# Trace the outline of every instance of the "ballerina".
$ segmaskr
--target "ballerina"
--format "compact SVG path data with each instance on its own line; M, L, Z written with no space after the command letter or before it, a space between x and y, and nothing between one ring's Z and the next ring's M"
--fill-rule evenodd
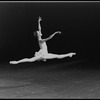
M39 15L38 24L38 31L36 31L33 33L38 39L38 41L40 49L38 52L35 52L34 57L30 58L25 58L18 61L10 61L10 64L16 64L25 62L29 62L40 61L40 60L45 61L48 59L56 59L54 58L61 59L67 57L72 57L72 56L77 54L75 53L62 54L58 54L48 53L48 50L46 42L47 41L54 37L56 34L61 34L61 32L59 31L54 32L54 33L47 38L46 39L42 39L41 37L42 35L40 21L42 20L40 16Z

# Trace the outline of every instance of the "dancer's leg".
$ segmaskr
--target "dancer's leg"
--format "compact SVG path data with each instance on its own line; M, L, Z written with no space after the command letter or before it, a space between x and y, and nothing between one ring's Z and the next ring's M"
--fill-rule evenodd
M55 54L49 53L45 55L44 58L47 59L52 59L56 58L61 59L67 57L71 57L77 53L73 53L63 54L58 55L60 54Z
M77 53L71 53L58 55L58 54L47 53L49 54L41 55L31 58L25 58L21 60L17 61L10 61L10 64L16 64L26 62L33 62L39 60L47 61L45 60L47 59L52 59L56 58L61 59L67 57L71 57Z
M25 58L21 60L17 61L10 61L10 64L16 64L26 62L33 62L40 59L42 57L38 56L37 57L29 58Z
M59 59L67 57L73 57L71 56L76 55L76 53L70 53L66 54L62 54L57 56L58 60Z

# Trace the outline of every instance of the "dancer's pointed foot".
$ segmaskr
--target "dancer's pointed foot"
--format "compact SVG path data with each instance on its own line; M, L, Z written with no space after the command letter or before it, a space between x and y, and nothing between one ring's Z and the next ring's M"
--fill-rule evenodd
M18 64L18 62L16 61L10 61L10 64Z
M76 55L76 53L69 53L69 57L73 57L71 56Z

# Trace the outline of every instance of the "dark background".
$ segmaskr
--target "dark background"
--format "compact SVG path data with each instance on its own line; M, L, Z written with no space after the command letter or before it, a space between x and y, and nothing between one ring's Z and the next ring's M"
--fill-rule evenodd
M80 2L69 2L59 3L55 2L50 3L50 2L45 3L41 2L16 2L0 2L0 98L26 98L24 97L31 98L100 98L100 61L99 63L100 55L100 46L99 48L100 40L99 36L100 32L100 3ZM38 18L40 15L43 19L41 23L42 28L43 38L47 37L56 31L61 31L62 33L61 35L57 35L53 38L47 42L48 48L50 53L63 54L72 52L76 52L76 55L71 58L68 57L63 59L56 59L48 60L45 62L42 61L38 62L38 61L30 63L23 63L15 65L9 63L9 61L18 60L25 58L29 58L33 57L35 52L39 50L38 42L35 36L33 36L33 32L37 30L38 26Z
M33 36L33 32L37 30L38 26L38 16L41 16L43 20L42 20L41 24L42 28L43 38L47 37L56 31L60 31L63 33L60 35L56 35L53 39L48 41L47 43L49 52L53 53L62 54L72 52L76 52L76 56L73 57L73 59L78 59L85 58L92 59L96 61L99 60L100 52L99 54L100 49L99 44L100 44L100 40L99 36L100 32L100 3L84 3L86 2L80 3L73 3L69 2L61 3L42 3L44 2L36 3L35 2L27 3L22 2L16 3L1 3L0 1L0 62L4 62L14 60L18 60L24 58L29 58L34 56L34 52L39 50L37 39Z

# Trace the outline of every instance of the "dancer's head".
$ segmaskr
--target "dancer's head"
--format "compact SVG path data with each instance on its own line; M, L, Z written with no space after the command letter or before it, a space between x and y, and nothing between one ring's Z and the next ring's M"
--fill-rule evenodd
M35 35L33 36L40 37L43 35L40 33L42 32L36 31L33 33Z

